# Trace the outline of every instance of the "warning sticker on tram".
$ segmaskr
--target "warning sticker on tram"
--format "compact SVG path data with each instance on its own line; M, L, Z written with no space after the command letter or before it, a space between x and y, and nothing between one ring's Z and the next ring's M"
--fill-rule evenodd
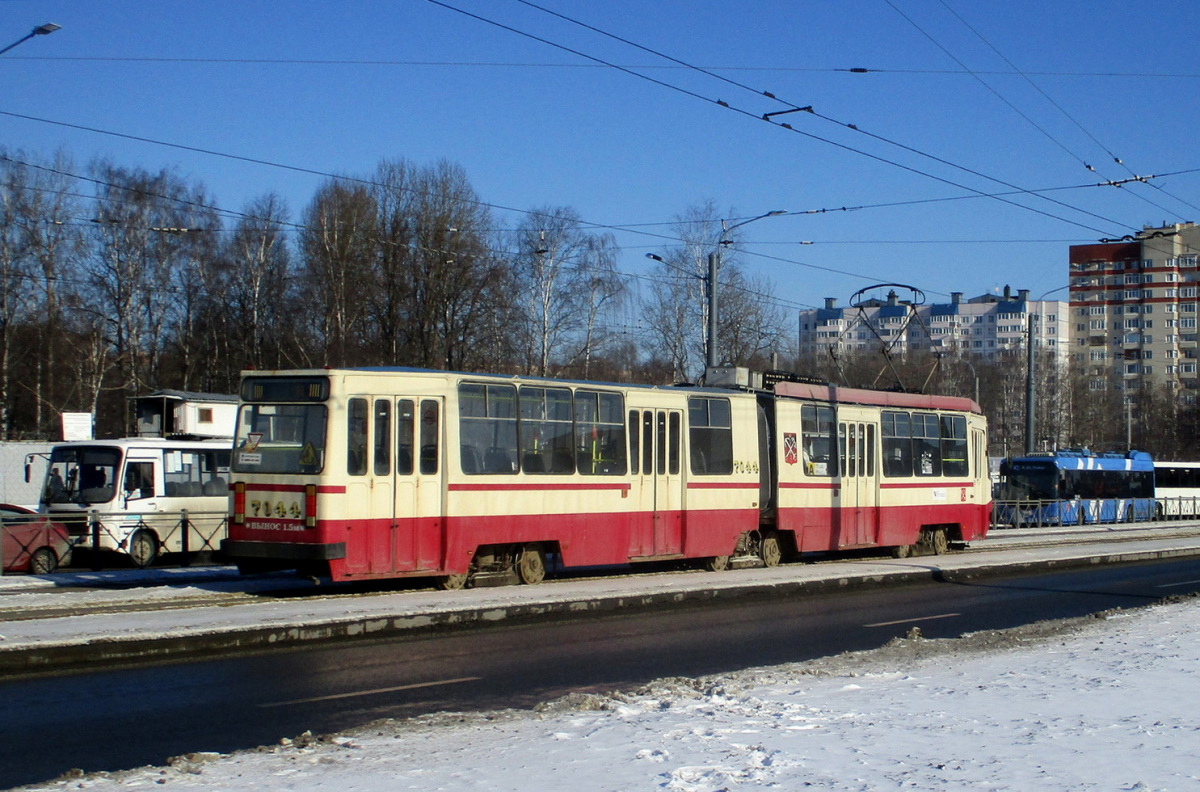
M317 464L317 455L316 450L312 443L308 441L303 448L299 460L299 464L303 466L313 466Z

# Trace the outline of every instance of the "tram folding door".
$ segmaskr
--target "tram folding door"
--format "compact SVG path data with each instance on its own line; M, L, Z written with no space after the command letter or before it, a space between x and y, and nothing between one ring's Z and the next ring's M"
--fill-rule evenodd
M435 570L440 568L443 554L443 503L445 464L441 430L444 413L443 397L423 397L419 399L398 399L397 456L394 505L396 518L395 561L397 570Z
M840 457L841 493L841 509L836 511L840 523L838 547L851 547L876 544L879 482L876 460L877 426L845 409L839 413L838 432L838 452Z
M379 574L439 569L442 552L442 497L444 468L441 437L443 397L414 398L381 396L352 398L349 402L351 433L348 467L347 506L350 515L347 542L347 570L353 573Z
M682 471L682 410L644 409L640 411L639 445L640 455L639 464L640 496L638 512L632 531L630 553L630 558L649 558L677 555L683 553L684 515L684 483Z

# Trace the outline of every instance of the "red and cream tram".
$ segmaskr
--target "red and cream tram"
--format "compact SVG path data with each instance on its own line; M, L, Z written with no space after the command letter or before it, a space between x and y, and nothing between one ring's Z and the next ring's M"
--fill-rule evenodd
M984 419L972 400L779 382L769 389L635 386L394 368L247 372L243 379L232 467L231 519L224 554L244 570L290 569L340 580L433 575L449 588L489 578L536 583L545 576L548 557L564 568L671 559L699 559L714 569L745 563L773 565L791 554L865 547L891 547L901 556L919 544L941 553L950 541L980 540L987 529L990 506Z

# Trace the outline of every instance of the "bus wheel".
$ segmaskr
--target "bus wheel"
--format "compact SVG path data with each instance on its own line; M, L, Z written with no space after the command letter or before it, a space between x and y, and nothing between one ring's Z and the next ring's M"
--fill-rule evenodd
M37 575L54 573L58 566L58 559L53 550L47 547L42 547L33 552L30 559L30 572Z
M943 555L947 553L949 549L949 544L946 529L938 528L931 531L929 537L929 543L932 550L935 555Z
M128 553L136 567L141 568L148 567L154 563L157 558L159 550L158 540L153 531L146 529L139 529L130 537Z
M437 582L440 589L445 590L460 590L466 587L469 575L463 572L462 574L453 574L440 577Z
M536 545L527 545L522 548L520 557L517 562L516 569L519 578L522 583L532 585L540 583L546 578L546 564L545 557L540 547Z
M704 569L715 572L723 571L728 568L731 556L715 556L707 558L704 562Z
M763 539L761 544L760 553L764 566L769 567L773 567L779 565L782 559L782 550L780 546L778 534L772 531L766 534Z

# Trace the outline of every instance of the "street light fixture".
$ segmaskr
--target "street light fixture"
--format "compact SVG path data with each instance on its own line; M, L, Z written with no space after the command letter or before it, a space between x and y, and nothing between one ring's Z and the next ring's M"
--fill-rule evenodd
M28 34L0 50L0 56L28 40L40 35L48 35L61 28L61 26L54 23L46 23L35 28Z

